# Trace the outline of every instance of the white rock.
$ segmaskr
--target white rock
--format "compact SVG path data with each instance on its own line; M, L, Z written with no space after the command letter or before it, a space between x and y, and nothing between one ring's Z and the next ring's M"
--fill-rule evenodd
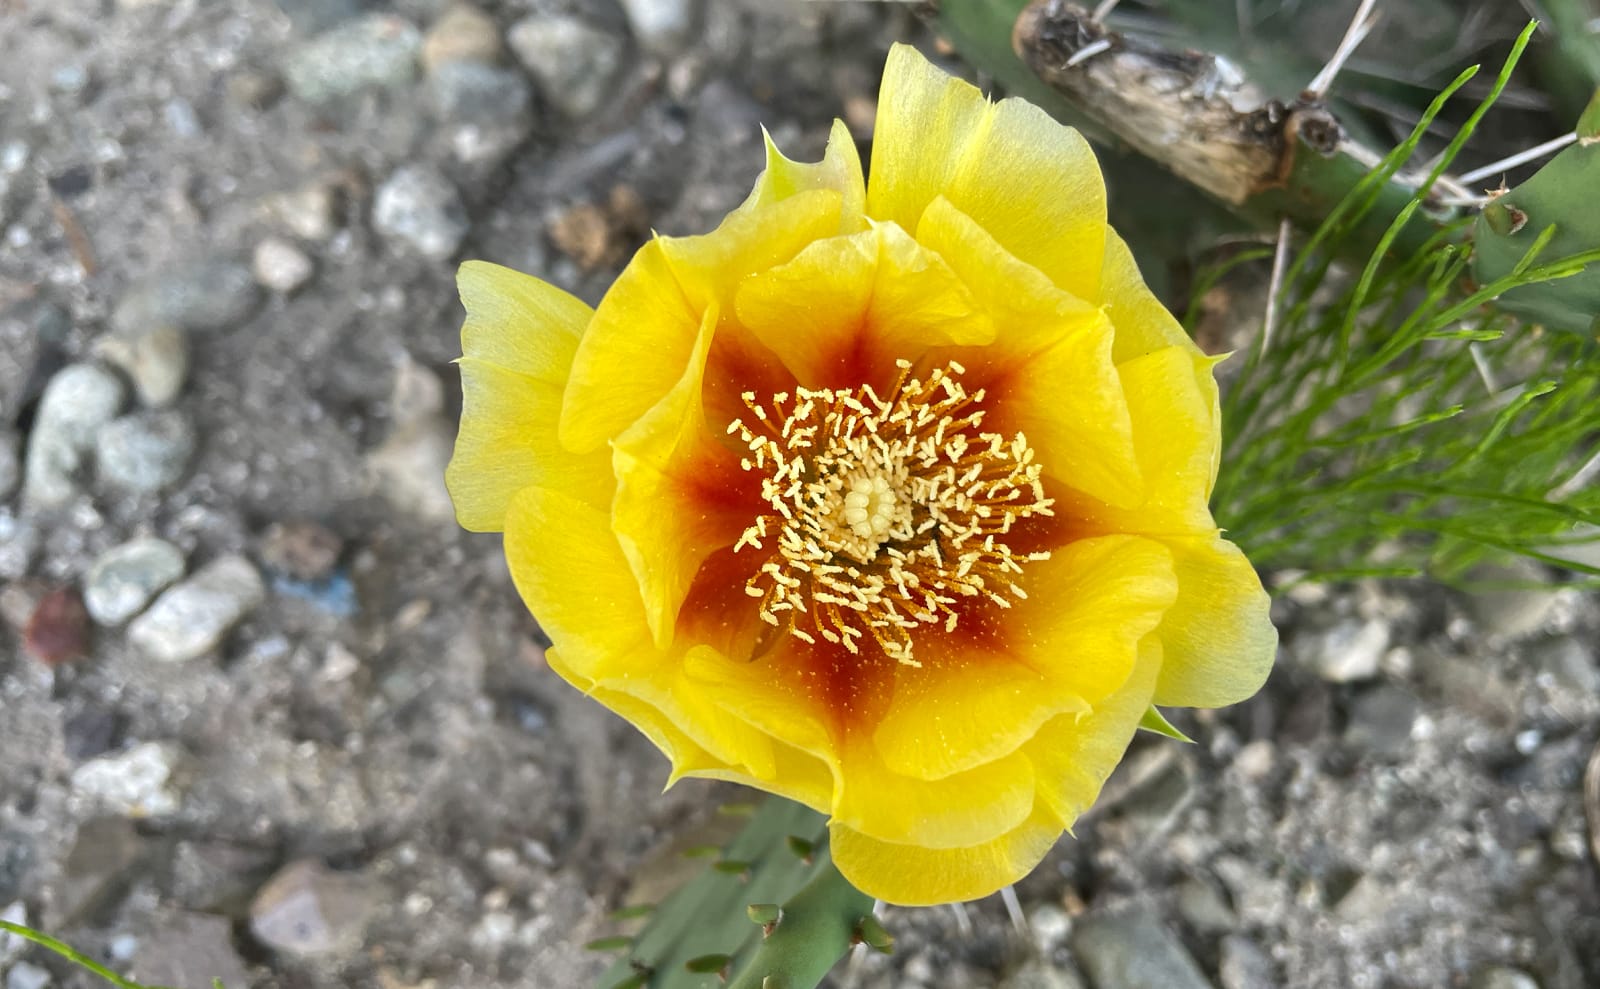
M458 191L450 181L430 166L408 165L396 170L377 191L373 211L373 224L380 233L403 242L426 258L437 261L447 260L454 254L470 229L470 223Z
M119 753L90 760L76 769L71 776L72 789L79 796L96 802L105 808L136 818L165 816L176 812L180 804L180 794L173 784L173 775L182 751L173 743L145 742Z
M142 611L154 596L182 576L185 564L183 554L173 545L157 538L139 538L115 547L100 556L92 566L84 582L84 602L90 615L99 625L116 626Z
M291 294L309 281L314 272L314 265L310 258L295 245L280 237L268 237L257 244L252 256L252 271L258 283L272 291L286 295Z
M189 349L186 332L174 326L162 325L128 335L115 335L104 337L95 344L95 353L124 372L132 382L140 403L149 408L160 408L171 404L182 390L189 370Z
M1371 679L1377 675L1391 636L1389 626L1381 620L1344 619L1320 635L1313 635L1301 645L1301 653L1319 676L1330 682L1347 683Z
M133 622L129 629L129 637L134 646L152 660L179 662L199 657L219 645L229 629L264 600L265 589L259 574L250 562L239 556L227 556L214 561L183 582L164 592L147 611Z
M693 14L692 0L622 0L622 4L628 15L634 35L645 48L659 52L672 52L682 47L689 35Z
M24 504L40 508L58 507L68 501L78 492L78 481L97 431L115 417L125 398L125 388L115 374L95 365L73 363L57 373L46 387L39 403L27 450L23 495Z

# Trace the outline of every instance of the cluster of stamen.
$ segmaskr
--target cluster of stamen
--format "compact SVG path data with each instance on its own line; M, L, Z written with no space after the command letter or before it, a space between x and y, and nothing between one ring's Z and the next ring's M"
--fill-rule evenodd
M820 638L856 653L870 640L897 661L913 666L912 632L924 626L956 627L960 599L982 597L1002 608L1027 595L1016 580L1024 562L1048 558L1048 553L1015 553L1005 540L1018 520L1052 514L1041 481L1042 470L1024 436L981 432L983 389L968 393L958 379L965 369L953 362L922 380L910 377L910 362L900 361L896 381L883 398L868 384L854 390L805 389L776 394L763 406L752 392L741 396L754 421L733 420L727 431L741 436L751 454L740 462L744 470L763 473L762 496L772 510L757 517L734 546L767 553L745 590L760 601L761 620L812 644Z

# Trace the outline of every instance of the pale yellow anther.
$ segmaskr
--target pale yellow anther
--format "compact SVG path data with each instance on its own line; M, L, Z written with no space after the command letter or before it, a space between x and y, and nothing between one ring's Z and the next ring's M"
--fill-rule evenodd
M763 471L762 494L772 510L758 517L734 546L765 551L770 525L777 528L775 543L745 590L761 600L759 617L811 645L820 638L857 654L869 636L890 658L914 667L912 632L925 626L955 628L957 599L982 595L1000 607L1027 596L1013 578L1022 562L1048 558L1048 553L1014 554L1002 540L1018 520L1051 514L1039 467L1024 437L980 432L982 390L968 394L957 378L965 370L955 362L932 372L926 382L910 378L911 363L900 360L898 378L885 398L867 384L853 391L797 388L792 410L783 411L791 395L779 392L763 407L750 392L742 397L759 425L754 430L738 418L730 424L755 456L740 461L744 471Z

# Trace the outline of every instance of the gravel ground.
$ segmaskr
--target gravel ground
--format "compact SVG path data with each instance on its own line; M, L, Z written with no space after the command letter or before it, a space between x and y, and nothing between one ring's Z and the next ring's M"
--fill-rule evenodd
M603 965L580 945L612 930L604 915L674 861L664 850L704 834L728 788L690 782L660 796L665 764L634 731L576 695L543 666L540 635L511 590L497 539L457 530L440 482L459 403L453 261L478 256L539 273L594 302L647 232L697 233L742 199L761 163L759 123L793 156L817 155L834 114L868 137L879 64L890 40L925 38L908 10L894 4L641 0L504 0L474 8L433 0L0 0L0 729L0 917L41 926L145 981L187 987L401 987L585 986ZM1592 596L1517 593L1469 599L1428 587L1372 584L1280 596L1284 651L1269 688L1248 705L1179 721L1198 745L1141 739L1099 806L1018 891L1026 924L1015 928L998 897L957 910L887 911L898 952L857 960L839 986L1184 989L1288 986L1561 989L1600 985L1600 897L1583 812L1581 775L1600 734L1600 610ZM52 958L0 938L4 989L91 985Z

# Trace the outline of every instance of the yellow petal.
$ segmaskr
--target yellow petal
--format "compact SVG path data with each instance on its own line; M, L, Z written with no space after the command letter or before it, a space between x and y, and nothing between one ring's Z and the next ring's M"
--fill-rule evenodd
M1195 369L1196 357L1188 347L1169 346L1127 360L1116 368L1128 405L1135 449L1142 476L1149 479L1144 501L1133 506L1113 505L1105 499L1082 499L1073 491L1059 491L1062 503L1055 506L1058 517L1070 520L1085 531L1140 533L1160 538L1216 533L1208 502L1220 440L1214 417L1215 388L1201 389Z
M1277 633L1270 619L1270 599L1253 567L1237 547L1219 537L1167 540L1173 554L1179 582L1179 594L1157 634L1162 640L1165 655L1153 702L1166 706L1221 707L1252 697L1265 681L1276 655Z
M535 278L486 262L468 261L458 270L458 286L467 314L462 330L463 411L458 440L445 477L462 526L473 531L500 531L510 498L521 488L538 483L557 488L599 505L610 499L609 469L597 459L571 457L553 441L561 397L578 341L593 312L579 300Z
M843 228L844 196L831 187L802 190L789 196L730 213L711 234L660 239L665 256L691 304L701 310L714 300L726 303L744 278L788 261L812 242L839 234Z
M733 540L718 518L707 515L683 473L702 469L707 457L721 450L709 434L702 412L701 388L706 356L716 329L719 308L713 303L706 311L696 344L679 380L666 396L615 440L612 450L617 492L612 507L612 528L639 585L656 646L663 649L672 643L677 615L697 570L709 553Z
M1120 760L1150 704L1156 678L1163 665L1163 648L1157 636L1151 635L1141 643L1136 667L1121 688L1086 715L1064 715L1047 722L1024 749L1034 764L1041 802L1050 808L1061 827L1070 827L1074 820L1095 801L1105 781Z
M1029 597L992 614L991 629L971 630L960 624L945 637L925 636L916 645L924 667L903 669L897 677L893 698L873 737L879 752L891 771L931 780L970 770L1018 750L1046 721L1069 712L1084 712L1121 688L1135 667L1140 640L1159 625L1179 593L1170 552L1158 542L1133 536L1109 536L1075 542L1054 552L1050 559L1026 564L1022 580Z
M472 531L501 531L510 499L523 488L538 485L564 492L602 510L610 502L614 485L609 459L603 452L584 455L571 454L558 444L556 431L564 391L561 385L470 356L459 359L463 391L463 406L459 433L445 477L461 526Z
M755 209L806 191L830 189L842 196L841 220L842 232L852 232L864 227L865 189L862 166L854 139L843 121L835 119L823 160L818 163L794 162L782 154L763 127L763 135L766 152L766 167L741 210Z
M742 325L776 354L803 387L855 387L865 381L882 387L893 381L896 359L916 360L932 345L984 344L994 340L994 325L976 309L970 294L939 257L924 249L896 225L880 224L858 234L825 239L809 245L791 261L746 279L737 293L737 312Z
M877 840L930 848L961 848L1000 838L1027 820L1033 808L1035 785L1031 762L1017 751L978 767L937 780L918 779L893 772L878 759L870 744L852 744L844 760L834 798L833 822Z
M830 851L837 868L853 886L878 899L902 906L927 906L970 900L987 896L1027 875L1048 853L1061 833L1061 826L1049 810L1037 801L1029 817L1007 834L987 842L964 848L939 849L887 842L865 835L839 823L830 823Z
M569 666L556 648L551 648L544 653L547 665L574 686L632 724L669 758L675 767L683 767L687 771L699 768L716 767L722 765L697 744L658 708L624 692L601 687Z
M1087 300L1096 297L1106 229L1105 189L1096 159L1081 135L1051 119L1045 112L1017 98L991 105L975 87L943 74L907 45L896 45L890 52L881 89L868 188L868 214L878 220L893 220L908 230L916 230L924 208L941 195L991 233L1008 251L1040 270L1057 285Z
M1180 347L1197 356L1203 354L1177 320L1149 290L1127 245L1115 231L1108 231L1104 246L1104 264L1098 290L1085 297L1104 304L1117 328L1115 359L1118 364L1165 347Z
M574 358L562 408L559 437L571 452L588 453L599 449L664 396L681 375L695 341L701 321L701 309L691 306L667 263L661 238L655 238L640 249L601 301Z
M698 767L675 759L671 782L684 777L716 779L755 787L804 804L822 813L829 813L834 787L834 776L827 763L810 754L773 740L771 744L773 758L770 764L770 772L763 776L757 776L746 770L717 766Z
M994 320L998 331L994 346L1010 354L1026 355L1042 349L1066 330L1086 320L1103 319L1097 307L1054 284L1043 272L1007 251L987 230L940 195L925 208L914 233L917 241L946 262L967 287L982 310Z
M545 282L509 268L481 261L466 261L458 269L457 287L467 314L462 331L463 354L557 386L564 385L579 341L594 312L580 300Z
M590 681L648 673L659 663L659 654L652 643L639 590L604 513L567 494L540 487L528 487L514 496L506 514L505 550L508 566L518 591L566 663L566 668Z

